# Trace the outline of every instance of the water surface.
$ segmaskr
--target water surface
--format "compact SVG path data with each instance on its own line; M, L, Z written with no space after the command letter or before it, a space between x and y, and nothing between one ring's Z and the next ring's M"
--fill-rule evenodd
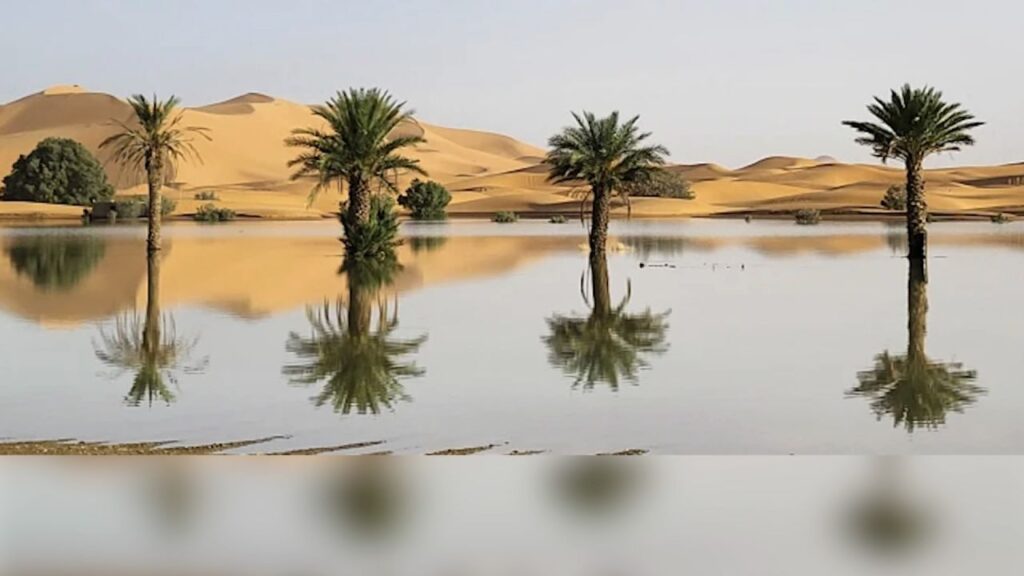
M593 453L637 449L660 453L1021 453L1024 449L1021 331L1017 295L1024 268L1024 225L977 223L934 224L927 283L909 271L901 228L872 223L837 223L804 228L785 222L675 221L614 221L606 268L590 269L579 224L454 222L404 225L399 270L352 276L343 270L337 223L172 224L166 228L166 248L159 261L147 265L141 228L0 228L0 437L18 440L68 438L85 441L202 443L280 436L244 451L265 452L365 442L382 443L348 452L422 453L458 447L495 445L489 452Z

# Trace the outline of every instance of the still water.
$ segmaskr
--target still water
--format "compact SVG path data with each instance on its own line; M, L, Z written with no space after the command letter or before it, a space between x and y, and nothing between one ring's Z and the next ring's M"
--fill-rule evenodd
M426 453L445 449L494 445L488 452L594 453L639 450L668 454L941 453L1024 453L1024 395L1020 287L1024 278L1024 224L942 223L932 225L928 280L908 268L901 229L877 223L831 223L809 228L778 221L614 221L609 255L602 265L589 267L581 226L530 221L504 225L467 221L404 225L398 270L349 274L343 270L337 223L172 224L166 228L163 256L147 264L142 228L0 228L0 439L65 439L114 442L169 441L191 444L277 437L240 451L271 452L372 442L343 452Z

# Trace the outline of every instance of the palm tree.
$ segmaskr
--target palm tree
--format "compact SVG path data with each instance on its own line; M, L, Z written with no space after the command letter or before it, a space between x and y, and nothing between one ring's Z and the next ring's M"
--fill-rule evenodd
M847 397L865 397L870 399L871 407L880 420L886 414L892 415L894 426L902 426L911 433L918 427L937 428L944 424L947 412L961 412L984 394L984 389L974 383L978 374L973 370L966 370L961 363L943 363L930 360L925 353L926 321L928 307L924 260L911 260L908 278L908 342L906 355L898 356L885 351L875 357L873 369L857 373L859 385L847 392Z
M631 297L630 291L616 307L611 304L607 264L603 255L592 253L590 259L593 301L590 314L586 317L555 315L547 320L549 334L542 339L549 349L549 362L575 378L574 387L581 385L590 390L597 382L604 382L617 391L621 377L636 384L638 370L648 366L643 355L664 353L667 349L665 337L668 326L666 319L670 311L655 315L648 310L638 314L626 314L625 309ZM584 283L581 278L581 292Z
M592 220L589 242L591 252L601 254L605 252L611 197L618 193L628 205L629 199L624 185L649 181L656 170L664 164L668 150L661 146L648 146L643 144L651 133L641 133L637 127L638 115L620 125L618 112L613 112L608 117L599 119L589 112L583 112L582 116L572 113L577 126L568 127L549 139L550 150L545 161L549 166L548 180L555 183L586 182L590 189L586 197L593 196Z
M321 307L308 307L306 313L313 334L307 338L292 332L286 344L287 351L296 355L301 362L286 366L283 371L293 384L308 385L326 381L319 395L312 399L317 407L330 403L336 412L348 415L354 407L359 414L378 414L382 408L392 408L395 402L409 400L400 381L405 378L420 376L425 372L412 362L406 362L402 357L415 353L426 340L426 335L410 339L395 338L393 332L398 328L397 305L393 307L380 295L381 287L389 282L396 267L394 263L379 264L360 262L344 267L348 280L348 303L339 299L333 305L326 301ZM374 306L378 312L374 321Z
M162 101L154 95L152 100L137 94L127 100L134 113L131 123L114 120L121 130L100 143L100 149L111 148L114 161L132 170L144 169L147 179L149 208L147 246L148 251L155 252L161 249L161 188L166 177L174 172L177 162L188 159L202 161L193 143L194 135L209 140L208 129L195 126L180 126L183 117L178 107L180 100L174 95Z
M163 318L160 311L159 280L160 266L158 253L150 253L147 257L147 304L144 319L135 314L126 314L116 319L112 333L101 329L100 343L96 345L96 356L100 361L117 370L118 375L125 372L134 372L133 383L125 399L130 406L138 406L146 398L150 407L154 399L162 400L168 405L175 400L175 395L167 383L176 384L175 372L180 368L188 372L201 370L206 365L206 358L192 364L188 363L197 340L188 340L178 337L172 317Z
M402 123L413 122L411 110L404 109L405 103L396 101L386 90L358 88L339 93L323 105L313 106L313 114L327 124L327 128L302 128L294 130L285 144L304 150L287 165L297 169L292 178L314 177L316 182L310 194L310 203L323 190L332 186L347 190L348 200L343 222L352 228L347 234L369 224L371 220L371 195L383 189L395 194L399 192L397 178L399 173L405 171L426 175L417 160L401 155L399 150L425 142L422 136L415 134L395 134Z
M959 104L944 102L942 92L930 87L914 88L906 84L898 91L892 90L888 101L876 97L867 109L879 122L844 121L843 124L852 128L862 135L855 140L859 144L871 147L873 154L885 163L891 158L903 160L906 171L906 208L909 254L910 259L925 259L927 248L927 208L923 175L923 162L931 154L957 151L976 142L970 132L985 123L978 121Z

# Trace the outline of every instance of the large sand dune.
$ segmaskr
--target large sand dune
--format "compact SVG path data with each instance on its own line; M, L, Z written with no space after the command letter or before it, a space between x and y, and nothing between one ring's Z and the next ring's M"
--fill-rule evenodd
M250 92L222 102L184 110L184 124L209 128L212 141L195 141L204 162L182 164L172 178L167 194L179 200L178 214L188 214L196 209L195 191L216 190L222 204L246 216L287 219L324 218L336 211L341 195L325 192L311 205L306 205L311 182L291 180L287 163L296 153L283 142L294 128L318 125L308 106ZM875 214L885 189L903 179L900 167L839 163L827 156L814 159L772 156L735 170L709 163L670 167L693 183L698 198L692 201L650 198L635 199L631 208L634 216L700 216L756 212L784 212L806 207L853 214ZM404 132L420 134L428 141L411 152L433 178L445 184L454 192L450 213L482 216L503 210L542 214L579 212L580 189L547 183L542 150L504 135L472 130L441 127L418 120L400 128ZM0 177L5 176L18 156L31 150L41 139L52 136L75 138L105 160L97 145L116 130L115 121L128 121L131 110L123 100L74 85L54 87L0 106ZM967 167L926 171L932 209L952 215L1024 211L1024 163L1000 166ZM0 202L0 218L74 218L81 212L76 208ZM107 163L108 173L122 195L142 193L141 177ZM657 133L673 127L653 127ZM616 206L617 213L625 213L625 206Z

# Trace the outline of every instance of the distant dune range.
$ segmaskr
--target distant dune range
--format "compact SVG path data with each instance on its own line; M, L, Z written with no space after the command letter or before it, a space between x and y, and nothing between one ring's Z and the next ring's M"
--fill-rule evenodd
M283 144L293 128L316 125L308 106L250 92L223 102L184 110L184 124L208 127L213 140L195 143L205 162L182 164L166 193L179 200L178 214L189 214L200 204L191 198L197 190L215 190L221 199L219 203L245 216L275 219L317 219L330 216L336 210L341 195L328 192L307 208L310 181L290 181L287 163L296 153ZM753 213L784 213L807 207L853 215L883 215L877 204L887 187L903 180L901 167L839 163L827 156L811 159L773 156L735 170L709 163L673 166L669 168L692 182L698 198L692 201L651 198L633 199L633 216L708 216ZM437 126L417 121L401 128L422 134L428 142L410 152L430 174L453 192L451 214L484 215L503 210L541 214L578 212L581 190L546 183L542 149L499 134ZM19 155L29 151L43 138L54 136L75 138L105 160L97 145L115 130L110 119L129 120L129 105L114 96L90 92L78 86L57 86L0 106L0 178L6 175ZM925 171L932 211L958 217L1024 210L1024 163L998 166L964 167ZM0 217L74 218L81 214L80 208L22 203L0 203ZM109 162L106 170L121 194L143 194L140 175L126 174ZM646 126L657 134L675 127ZM625 206L618 206L615 212L625 214Z

